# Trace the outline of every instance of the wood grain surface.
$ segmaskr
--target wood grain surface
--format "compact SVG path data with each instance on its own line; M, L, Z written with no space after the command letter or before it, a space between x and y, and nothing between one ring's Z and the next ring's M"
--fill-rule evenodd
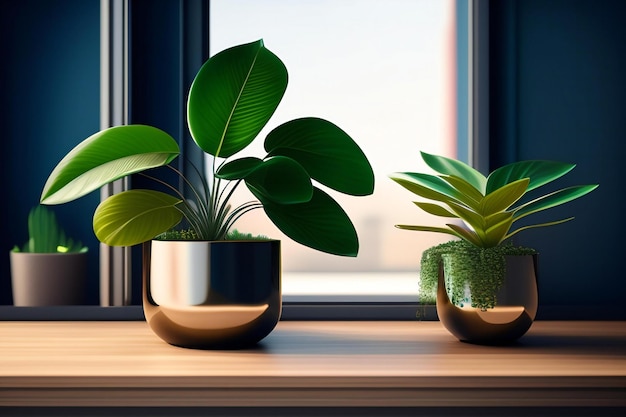
M626 322L537 322L516 345L501 347L473 345L459 342L437 322L352 321L348 322L280 322L275 330L254 349L210 351L184 349L168 345L156 337L144 322L0 322L0 406L175 406L260 407L361 406L436 407L441 406L626 407Z

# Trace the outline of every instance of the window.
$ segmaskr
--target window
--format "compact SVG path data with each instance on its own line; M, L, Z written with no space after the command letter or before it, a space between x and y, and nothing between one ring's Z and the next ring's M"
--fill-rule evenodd
M155 119L141 122L175 124L183 131L185 126L178 102L159 102L156 116L150 99L146 110L140 100L129 100L127 87L134 79L125 56L138 50L161 65L146 65L153 82L167 83L174 95L184 97L183 87L189 76L183 69L196 69L204 56L205 22L210 21L211 54L237 44L263 38L267 46L285 61L290 74L290 84L283 102L269 124L269 129L295 117L312 115L327 118L342 127L362 146L374 166L377 184L374 195L369 197L348 197L341 201L356 225L361 241L359 258L344 258L321 254L283 238L284 299L290 308L308 308L308 301L406 301L408 318L415 315L419 262L422 250L436 243L440 236L396 230L392 225L403 222L419 222L420 211L411 204L411 195L386 177L392 171L421 170L419 149L472 160L467 133L476 127L467 122L470 111L467 80L472 75L468 68L468 27L472 0L206 0L199 2L162 2L157 9L150 3L121 0L101 0L103 21L111 28L108 56L117 75L110 81L120 89L108 92L121 118L130 108L136 117L138 108ZM142 317L140 307L135 305L128 309L86 309L51 312L10 309L1 313L10 318L71 318L122 319ZM102 274L111 286L111 294L123 294L130 282L126 254L116 254L108 260L115 270L113 274ZM280 234L260 211L243 219L238 228L281 238ZM132 270L133 303L138 304L141 272ZM338 318L337 309L317 310L313 314L318 318ZM369 317L398 318L377 309ZM133 9L134 20L127 18L128 7ZM132 37L139 43L135 49L128 42Z
M434 220L414 207L409 193L386 177L393 171L423 171L419 150L457 157L457 32L455 0L318 0L314 1L254 0L212 0L210 4L210 55L229 47L263 38L266 46L284 61L290 76L286 95L261 137L283 122L301 116L317 116L333 121L351 135L363 149L374 167L376 186L373 196L358 198L333 194L351 217L359 234L360 250L358 258L345 258L321 253L293 242L280 233L260 210L247 214L235 226L247 232L269 235L283 240L283 289L285 301L330 300L339 301L416 301L420 257L423 250L448 238L435 234L413 233L393 228L395 223L428 223ZM262 154L262 140L258 140L251 154ZM242 186L239 194L242 201L250 198Z

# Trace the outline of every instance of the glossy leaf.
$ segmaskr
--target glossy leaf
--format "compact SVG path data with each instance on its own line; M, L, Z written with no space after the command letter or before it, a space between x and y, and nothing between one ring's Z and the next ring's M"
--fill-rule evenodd
M546 227L549 226L561 224L570 221L574 219L574 217L570 217L565 219L537 224L529 225L521 227L509 233L505 238L506 239L507 239L522 231L534 228Z
M284 205L262 200L265 212L272 222L286 235L295 241L311 248L332 254L346 256L357 256L359 245L356 230L344 210L329 196L318 188L314 188L313 197L309 202L304 203Z
M372 168L365 155L361 149L347 133L332 123L323 119L315 118L301 118L282 124L269 133L265 142L265 150L271 155L282 155L293 159L303 166L312 178L328 187L346 194L361 196L372 194L374 187L374 177Z
M480 211L483 216L487 216L506 210L517 201L525 194L530 180L527 177L508 184L488 194L481 203Z
M442 178L457 190L465 197L463 200L465 204L474 209L476 209L480 206L480 202L483 200L484 196L482 193L471 184L465 180L459 177L453 176L445 176Z
M511 213L506 213L510 215L498 219L500 220L488 227L485 231L485 237L483 240L483 247L493 247L498 245L505 239L513 221Z
M130 125L109 128L92 135L83 141L67 154L52 171L44 187L41 197L41 204L59 204L74 200L97 189L106 184L130 174L167 164L177 157L180 151L176 141L167 133L154 127L141 125Z
M262 159L254 157L245 157L227 163L223 165L217 170L216 175L219 178L229 180L243 179L260 165L264 162Z
M499 212L485 217L484 220L485 228L487 229L495 225L509 220L514 218L512 211L506 211L502 212Z
M531 214L557 206L568 202L583 196L596 189L599 185L583 185L579 186L574 186L559 190L533 200L515 209L514 217L516 220Z
M421 156L428 166L437 172L441 174L459 177L466 181L482 193L485 194L487 180L485 176L478 171L466 164L460 161L445 157L431 154L425 152L421 152Z
M472 227L472 228L478 235L482 237L484 230L485 226L484 217L472 210L462 205L451 203L450 207L457 216L463 220Z
M447 226L451 228L456 234L459 237L470 242L475 245L480 247L483 246L483 242L476 233L472 231L458 225L454 224L447 224Z
M563 176L574 168L574 164L565 163L554 161L533 160L529 161L522 161L506 165L495 170L489 175L487 183L487 192L490 193L514 181L524 178L529 178L530 180L527 191L530 191L555 180Z
M256 197L265 200L269 200L275 203L286 204L304 203L311 200L313 193L313 187L309 176L302 166L292 159L281 156L277 156L264 161L255 169L245 177L246 184Z
M427 174L404 172L406 173L394 173L389 176L390 178L413 193L424 198L442 202L457 201L462 203L463 195L445 181L436 176Z
M413 203L426 212L433 215L442 217L455 218L459 216L451 212L445 208L436 204L421 202L415 202Z
M266 124L276 109L284 94L287 86L287 71L282 61L264 46L263 40L254 42L227 49L212 57L202 66L192 84L189 94L187 111L189 128L193 138L200 148L213 156L228 157L238 152L250 144Z
M109 197L100 204L95 211L93 223L95 234L100 241L112 246L130 246L145 242L166 231L180 222L183 214L175 207L181 200L167 194L156 191L139 189L122 192Z
M405 230L418 231L432 232L439 233L448 234L459 237L458 235L454 230L440 227L427 226L411 225L398 224L394 227Z

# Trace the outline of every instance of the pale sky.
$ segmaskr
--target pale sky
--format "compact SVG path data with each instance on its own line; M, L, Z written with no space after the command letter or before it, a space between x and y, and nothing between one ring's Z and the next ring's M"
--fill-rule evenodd
M441 220L421 213L412 203L414 196L389 179L388 174L397 171L426 172L418 151L454 156L456 139L455 89L454 0L211 0L211 55L232 46L264 38L266 47L284 61L289 73L289 84L284 98L275 114L247 154L263 157L262 145L266 134L281 123L299 117L313 116L328 119L342 128L361 146L374 168L376 179L375 195L364 197L345 197L332 193L354 222L359 234L361 248L359 258L353 259L323 254L292 242L278 231L260 210L246 216L235 225L240 230L283 239L283 271L414 271L418 269L421 252L434 244L449 240L448 236L399 230L393 224L441 224ZM249 199L246 188L241 186L241 202Z

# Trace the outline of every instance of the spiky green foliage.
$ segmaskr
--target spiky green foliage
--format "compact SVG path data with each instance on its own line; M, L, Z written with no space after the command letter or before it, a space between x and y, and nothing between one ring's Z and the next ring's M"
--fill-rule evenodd
M180 154L179 146L169 134L150 126L134 125L109 128L90 136L68 153L50 175L41 196L41 204L55 204L71 201L108 183L132 173L141 173L152 168L166 166L177 172L192 191L193 196L190 200L180 192L179 187L163 183L173 195L151 190L133 190L114 195L101 203L94 216L94 230L99 240L112 246L129 246L144 242L176 226L183 220L194 231L188 235L201 240L224 240L235 222L249 211L262 208L273 223L286 235L297 242L315 249L337 255L356 256L359 246L356 230L348 216L333 198L316 186L315 182L341 193L357 196L370 195L374 188L373 170L364 153L349 135L329 121L311 117L296 119L278 126L267 135L264 144L266 155L260 158L253 157L231 158L253 142L272 116L286 91L288 76L283 62L259 41L223 50L205 62L192 83L187 102L188 129L198 147L213 157L212 171L208 178L200 174L201 186L197 187L169 164ZM232 208L230 202L235 189L243 182L257 199Z
M267 236L261 235L254 235L250 233L243 233L237 230L238 229L232 229L234 230L230 231L227 237L227 240L242 240L246 241L255 240L259 240L263 241L270 240Z
M446 284L451 303L460 306L467 304L477 308L485 309L494 307L497 303L496 294L503 284L506 273L506 266L505 256L531 255L536 253L535 249L505 244L496 247L486 248L478 247L464 240L455 240L432 247L424 251L421 259L420 282L420 300L422 304L435 303L438 283L438 276L440 265L445 265L446 272ZM471 300L467 299L466 286L471 294Z
M88 248L82 245L81 241L76 241L69 237L67 237L65 232L58 223L55 213L43 206L39 205L32 208L29 213L28 220L29 241L20 248L16 245L13 249L14 252L43 253L68 253L87 252Z
M561 162L536 160L512 163L495 170L487 177L463 162L448 158L421 152L422 158L439 175L405 172L391 174L390 178L415 194L433 202L414 202L418 207L428 213L436 216L463 220L463 225L448 222L445 227L410 225L395 225L402 229L450 234L481 248L495 247L523 230L559 224L574 219L572 217L514 228L515 223L532 214L558 206L583 196L597 188L598 184L574 186L554 191L528 201L523 200L526 194L559 178L571 171L576 165Z

